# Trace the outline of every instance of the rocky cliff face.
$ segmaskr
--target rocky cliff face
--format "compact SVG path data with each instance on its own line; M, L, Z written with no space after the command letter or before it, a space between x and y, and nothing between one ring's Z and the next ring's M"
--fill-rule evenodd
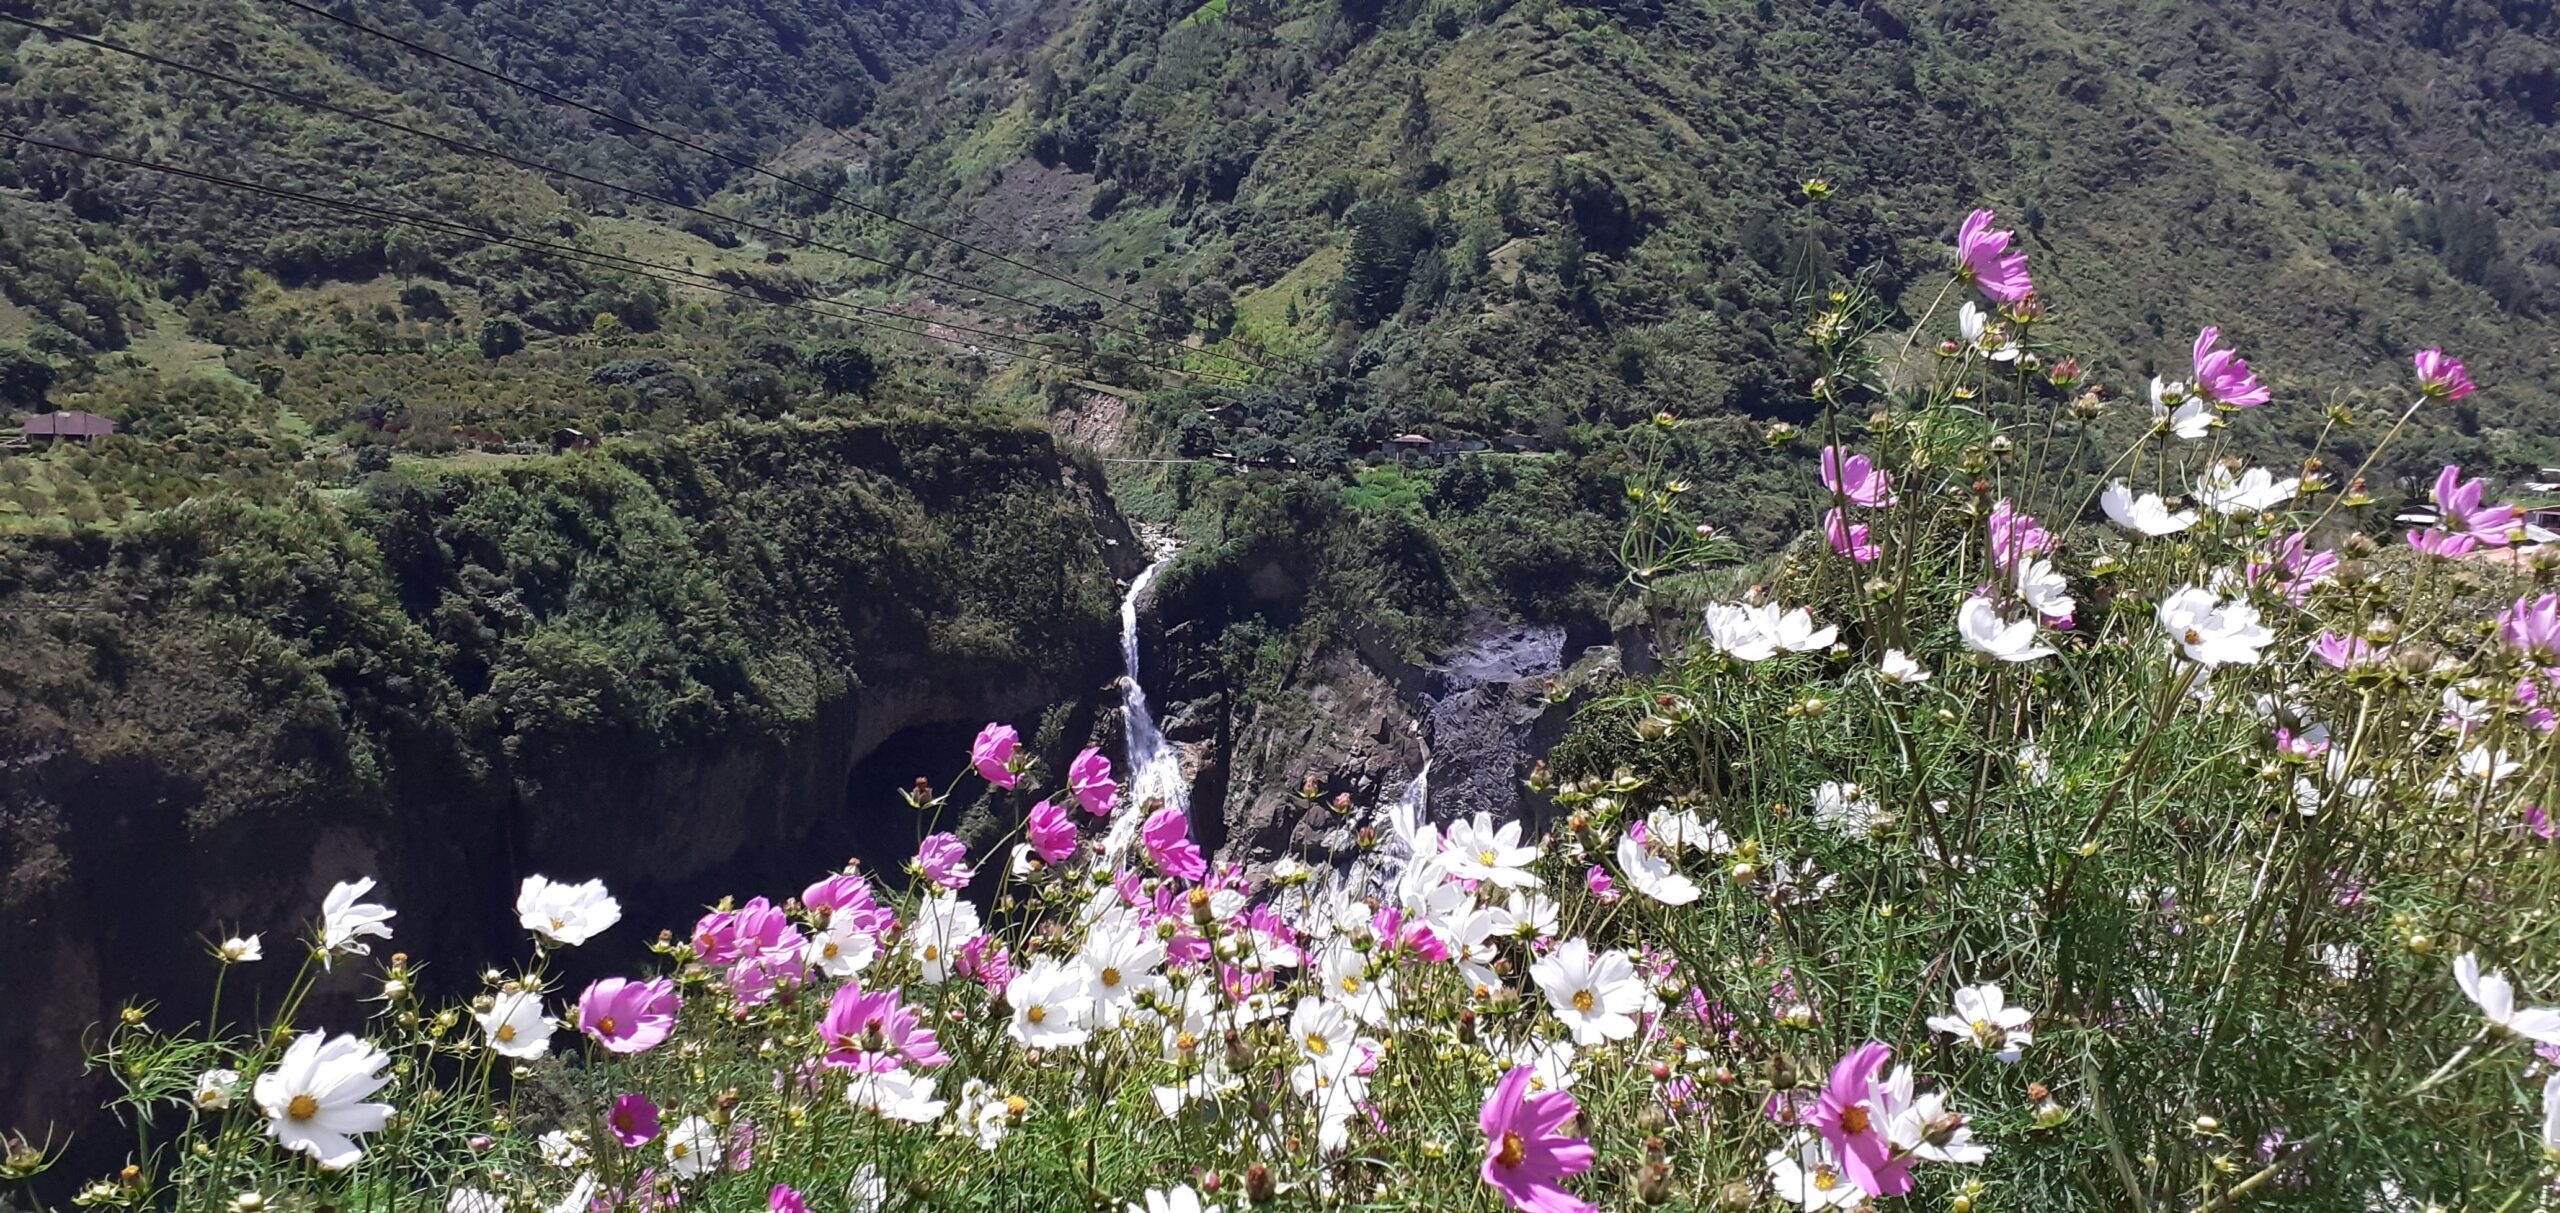
M283 520L224 520L219 543L141 528L110 543L12 552L0 582L0 812L0 970L11 974L0 1022L0 1126L93 1128L98 1085L81 1075L83 1031L134 997L170 1027L201 1017L211 971L205 940L261 931L270 959L233 975L224 1002L244 1008L299 967L297 934L334 881L371 874L398 915L392 947L429 963L430 982L457 983L524 948L509 906L524 874L605 878L626 904L626 921L578 963L624 968L659 927L681 928L718 895L786 894L851 855L891 867L912 848L912 821L896 790L916 774L948 778L978 723L1010 719L1061 765L1115 700L1114 579L1137 549L1095 482L1030 431L805 432L773 426L688 448L596 457L564 487L537 473L438 485L432 500L336 520L308 501ZM364 965L344 966L317 1009L322 1023L356 1026ZM680 611L640 602L654 589L616 555L648 542L645 559L688 599ZM498 536L511 511L531 530L583 538L535 552ZM379 670L339 670L333 630L352 630ZM558 721L583 707L587 727L569 734L506 727L512 714ZM688 649L685 629L737 632L752 644ZM111 1169L122 1133L83 1131L102 1164ZM601 494L606 508L565 520L559 502ZM328 544L277 544L273 532L318 530ZM719 718L689 729L683 711Z

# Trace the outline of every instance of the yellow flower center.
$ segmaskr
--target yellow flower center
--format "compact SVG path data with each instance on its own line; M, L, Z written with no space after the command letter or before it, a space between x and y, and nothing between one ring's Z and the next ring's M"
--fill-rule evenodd
M1326 1037L1317 1032L1308 1032L1305 1038L1305 1047L1310 1054L1321 1056L1326 1055L1329 1051L1329 1043Z
M1593 993L1589 988L1575 991L1572 1000L1572 1004L1577 1011L1589 1013L1595 1005L1595 998Z
M617 1030L616 1020L609 1016L599 1020L597 1025L598 1035L609 1037L615 1035Z
M1105 987L1117 988L1121 983L1123 977L1117 967L1105 967L1100 974L1100 980Z
M922 955L924 960L928 962L939 962L941 951L938 945L928 944L924 949Z
M1015 1117L1021 1116L1027 1108L1027 1102L1024 1098L1017 1095L1009 1095L1004 1099L1003 1106L1007 1115Z
M1341 979L1340 985L1342 990L1345 994L1357 994L1361 991L1363 984L1362 980L1357 976L1346 976Z
M840 945L833 941L828 941L823 945L822 956L827 959L835 959L839 957L841 952Z
M1995 1041L2000 1035L1999 1030L1987 1020L1981 1019L1974 1019L1970 1025L1972 1033L1979 1039L1985 1042Z
M1494 852L1489 849L1479 850L1477 858L1480 864L1488 867L1497 865L1497 858Z
M294 1095L288 1105L286 1114L289 1119L300 1121L308 1120L316 1116L320 1108L315 1097L306 1093Z
M565 928L565 922L560 918L554 917L549 920L551 929L556 932Z
M1027 1020L1035 1025L1044 1023L1046 1018L1046 1010L1045 1006L1035 1004L1029 1007L1025 1012Z
M1499 1146L1493 1160L1497 1165L1507 1168L1517 1168L1525 1162L1526 1144L1522 1136L1515 1131L1505 1131L1501 1136Z
M494 1034L494 1039L501 1044L514 1042L518 1033L516 1027L512 1024L501 1024Z
M681 1160L689 1156L691 1152L691 1148L687 1143L679 1141L670 1144L669 1151L671 1158Z
M1827 1192L1837 1187L1840 1181L1838 1174L1825 1164L1815 1168L1811 1177L1812 1186L1819 1191Z
M1871 1122L1867 1108L1862 1105L1854 1105L1841 1112L1841 1125L1846 1132L1852 1134L1866 1133L1869 1129Z

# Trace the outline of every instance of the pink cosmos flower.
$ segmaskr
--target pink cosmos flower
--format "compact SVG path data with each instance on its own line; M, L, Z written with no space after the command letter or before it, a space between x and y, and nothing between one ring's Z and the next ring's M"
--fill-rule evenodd
M1891 1047L1880 1042L1869 1042L1851 1051L1837 1062L1811 1116L1812 1123L1841 1163L1845 1173L1872 1197L1901 1195L1913 1189L1908 1157L1898 1158L1885 1133L1892 1109L1885 1107L1875 1080L1891 1059Z
M1991 209L1976 209L1960 226L1957 238L1960 277L1973 283L1989 299L2003 303L2013 303L2027 298L2034 290L2023 253L2007 253L2015 231L1991 228L1996 216Z
M2523 812L2523 824L2526 830L2535 837L2545 841L2551 841L2560 831L2556 831L2547 811L2538 806L2527 806Z
M2443 400L2457 400L2473 392L2475 387L2461 362L2445 354L2439 346L2417 352L2413 360L2422 391L2425 395Z
M2537 598L2520 598L2498 616L2500 635L2508 644L2539 661L2548 662L2560 661L2560 594L2546 593Z
M803 955L805 940L794 929L788 937L799 942L784 950L744 953L726 972L724 979L732 996L741 1007L761 1006L781 990L795 988L807 982L808 970Z
M1529 1093L1534 1069L1526 1065L1510 1069L1481 1107L1478 1123L1487 1140L1482 1179L1500 1193L1511 1208L1529 1213L1596 1213L1596 1206L1576 1198L1557 1185L1559 1180L1589 1170L1596 1154L1586 1139L1564 1137L1559 1130L1579 1114L1578 1104L1568 1091Z
M1000 994L1018 971L1010 962L1009 952L1001 942L991 935L980 934L963 943L954 962L954 969L962 978L976 981L992 993Z
M2271 400L2271 392L2257 380L2246 362L2233 351L2216 349L2219 339L2218 327L2208 326L2201 330L2193 346L2193 390L2222 406L2236 409L2262 406Z
M1026 835L1035 852L1044 863L1057 864L1073 855L1077 844L1076 829L1066 809L1045 799L1034 806L1026 821Z
M806 1202L799 1192L787 1185L776 1183L769 1192L768 1213L810 1213Z
M1862 523L1843 525L1842 511L1835 507L1827 513L1824 522L1824 531L1834 552L1851 557L1858 564L1872 563L1880 557L1880 547L1872 540L1869 525Z
M1110 813L1120 787L1113 778L1110 761L1097 748L1087 748L1078 754L1069 767L1069 786L1078 804L1088 813L1104 817Z
M2311 588L2332 579L2341 560L2336 550L2313 550L2309 548L2307 532L2297 531L2280 540L2273 551L2254 555L2246 567L2246 578L2253 584L2267 584L2283 594L2291 605L2300 606L2307 602Z
M716 910L707 913L699 920L693 932L692 943L696 957L708 966L725 966L734 961L739 953L737 912Z
M637 1148L655 1139L660 1131L659 1108L649 1099L640 1093L627 1093L615 1098L607 1117L609 1130L617 1141L626 1148Z
M2034 518L2019 511L2007 498L1995 501L1987 523L1994 562L2004 569L2012 569L2019 560L2052 551L2056 541Z
M2331 742L2323 736L2296 733L2288 728L2280 727L2275 730L2274 737L2275 748L2281 756L2298 761L2306 761L2323 756L2331 750Z
M2434 528L2406 532L2407 543L2421 555L2441 559L2452 559L2464 556L2480 546L2479 540L2467 534L2453 533Z
M845 912L867 912L878 908L876 899L866 878L856 873L835 873L808 886L801 895L801 903L814 914L832 915Z
M616 1054L635 1054L647 1051L666 1040L673 1030L679 1000L673 981L661 976L642 983L614 976L589 984L579 999L579 1029Z
M976 770L991 783L1001 788L1012 789L1018 784L1018 775L1009 767L1019 745L1019 734L1013 726L992 722L984 726L973 742L971 760Z
M929 881L943 888L956 890L965 887L974 875L974 869L967 865L967 848L953 833L941 832L929 836L921 842L914 863Z
M1586 874L1586 887L1593 896L1605 903L1614 902L1618 895L1615 889L1613 880L1603 867L1594 864Z
M2510 541L2510 531L2521 521L2521 511L2513 505L2482 505L2486 490L2486 478L2461 479L2459 465L2448 464L2441 470L2430 495L2439 513L2438 528L2446 532L2467 536L2489 546L2506 546Z
M1144 822L1142 837L1147 853L1159 870L1174 878L1197 881L1207 874L1207 863L1199 847L1189 839L1187 818L1181 809L1168 807L1157 811Z
M2356 665L2369 664L2383 660L2391 650L2386 646L2378 646L2362 638L2324 631L2314 638L2308 647L2312 655L2333 668L2343 670Z
M866 1073L891 1071L904 1065L931 1069L951 1060L939 1046L935 1032L924 1027L916 1011L905 1005L898 991L865 992L851 983L835 991L827 1011L819 1019L817 1029L828 1050L823 1057L825 1064Z
M1838 493L1850 503L1867 507L1888 507L1895 504L1891 474L1874 466L1867 456L1847 455L1844 462L1842 448L1831 446L1821 452L1820 478L1825 489Z

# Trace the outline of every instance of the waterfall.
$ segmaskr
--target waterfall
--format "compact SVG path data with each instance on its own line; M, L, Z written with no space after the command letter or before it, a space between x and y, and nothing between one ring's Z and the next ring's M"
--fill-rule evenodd
M1177 554L1169 548L1134 579L1121 603L1121 644L1124 664L1123 691L1128 760L1126 805L1119 810L1104 841L1106 861L1115 863L1135 839L1146 815L1142 807L1152 798L1160 798L1165 806L1188 812L1188 789L1182 778L1180 753L1163 736L1152 714L1140 677L1140 602L1159 575L1168 567Z

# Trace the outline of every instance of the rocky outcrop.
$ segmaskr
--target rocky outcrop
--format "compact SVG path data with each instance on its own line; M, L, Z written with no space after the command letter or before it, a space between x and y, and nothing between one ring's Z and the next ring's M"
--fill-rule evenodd
M0 1026L0 1128L78 1127L83 1145L66 1172L112 1171L123 1134L97 1130L98 1078L83 1075L83 1033L132 998L170 1027L202 1017L212 971L205 940L258 931L270 959L231 975L225 1007L268 1001L299 965L299 935L334 881L370 874L398 916L390 946L425 961L430 994L468 989L480 968L524 953L510 904L522 875L605 879L625 903L626 919L601 945L562 956L569 982L639 963L641 941L724 894L785 896L851 855L892 867L913 848L914 819L896 792L915 775L949 778L979 723L1010 719L1060 767L1115 702L1114 569L1141 555L1090 471L1061 458L1037 430L782 425L715 435L682 446L575 456L557 469L463 477L347 517L319 501L136 529L110 543L14 550L0 566L0 757L0 972L10 973ZM310 1014L340 1029L358 1026L366 965L342 965Z

